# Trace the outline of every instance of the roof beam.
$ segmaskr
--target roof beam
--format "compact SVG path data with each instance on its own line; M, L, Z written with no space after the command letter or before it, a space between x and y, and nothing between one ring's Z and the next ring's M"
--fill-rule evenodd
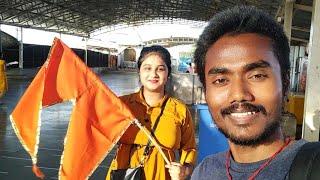
M18 16L23 16L35 10L39 10L37 9L45 7L44 6L44 4L43 3L33 4L33 1L29 7L26 7L20 6L24 8L20 9L13 9L16 10L21 11L18 13L11 13L13 14L5 19L6 20L10 20L20 17ZM13 11L8 10L11 12Z
M310 29L296 26L292 26L292 30L295 30L305 32L310 33Z
M305 39L295 37L291 37L291 40L302 42L307 43L310 41Z
M294 4L294 8L297 9L309 12L312 12L312 6L310 6L299 4Z
M38 30L44 30L44 31L60 33L72 35L76 35L82 37L88 37L89 35L85 33L81 33L77 31L62 30L56 29L45 29L41 27L37 27L33 26L31 27L30 25L26 25L8 22L0 21L2 25L3 24L14 26L25 28L30 28Z

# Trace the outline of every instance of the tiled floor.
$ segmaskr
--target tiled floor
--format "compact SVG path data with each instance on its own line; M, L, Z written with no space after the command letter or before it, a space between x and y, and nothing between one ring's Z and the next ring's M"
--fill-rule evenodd
M9 116L19 99L22 95L32 79L29 74L23 74L23 72L15 73L10 73L8 80L9 86L9 91L0 100L0 180L29 180L36 179L31 170L31 166L32 164L30 158L18 140L12 128L9 120ZM42 123L38 158L39 166L46 175L47 179L57 179L58 170L60 158L62 151L63 140L69 120L69 116L72 108L70 103L64 103L45 108L41 113ZM122 95L137 91L139 86L137 73L131 72L114 72L101 75L102 79L113 92L118 95ZM112 150L90 178L91 179L104 179L110 162L114 154Z

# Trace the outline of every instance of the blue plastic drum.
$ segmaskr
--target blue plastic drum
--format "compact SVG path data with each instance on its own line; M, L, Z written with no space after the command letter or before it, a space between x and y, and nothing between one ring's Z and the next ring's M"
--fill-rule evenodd
M199 121L199 146L198 163L199 163L208 155L217 153L223 151L227 150L229 147L227 141L227 140L224 135L220 132L213 121L211 116L209 112L207 104L198 104L200 105L196 105L197 111L198 109Z

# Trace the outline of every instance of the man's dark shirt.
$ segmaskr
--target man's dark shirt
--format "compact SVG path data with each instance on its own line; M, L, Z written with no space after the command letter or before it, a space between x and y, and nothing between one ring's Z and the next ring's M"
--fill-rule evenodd
M288 179L288 174L293 160L296 154L303 144L304 144L308 141L303 140L299 140L291 144L281 152L271 161L269 165L262 170L256 177L255 180L263 180L267 179L280 180ZM225 164L226 162L226 152L223 152L208 156L195 168L191 178L193 180L223 180L228 179L227 177ZM267 160L263 160L258 162L252 163L236 163L231 157L230 168L230 173L233 180L247 180L253 173L256 170Z

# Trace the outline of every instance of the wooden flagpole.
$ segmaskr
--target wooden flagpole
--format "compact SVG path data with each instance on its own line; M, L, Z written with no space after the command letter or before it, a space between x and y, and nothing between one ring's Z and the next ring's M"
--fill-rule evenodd
M134 119L134 123L145 133L152 143L159 151L161 155L162 155L164 159L167 164L170 164L170 162L164 153L161 147L152 136L150 132L136 119Z

